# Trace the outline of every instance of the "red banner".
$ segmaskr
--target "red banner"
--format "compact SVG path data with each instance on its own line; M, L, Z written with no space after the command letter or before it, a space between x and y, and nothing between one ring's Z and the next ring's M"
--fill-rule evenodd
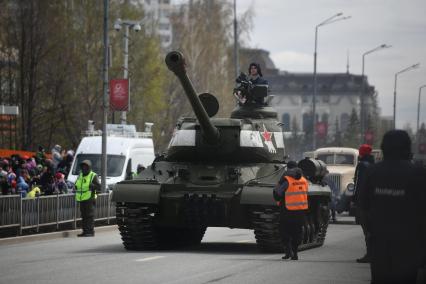
M319 137L323 137L327 136L328 128L328 124L324 122L317 122L316 125L316 130L317 134Z
M372 131L368 130L365 132L364 139L365 143L370 144L368 145L373 145L374 141L374 133Z
M127 79L111 79L110 82L109 86L110 90L110 109L113 111L128 111L129 109L129 80Z
M418 148L419 154L426 154L426 143L419 143Z

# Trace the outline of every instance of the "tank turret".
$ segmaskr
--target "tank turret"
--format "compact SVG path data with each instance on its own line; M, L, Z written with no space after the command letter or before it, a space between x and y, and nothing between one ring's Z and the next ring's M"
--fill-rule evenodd
M198 97L190 80L188 76L187 77L185 62L183 55L180 52L174 51L169 53L168 53L165 59L166 64L168 67L179 79L187 97L200 124L201 129L203 134L203 138L208 142L212 144L216 143L219 139L219 132L217 128L212 124L206 111L202 103Z
M276 112L272 107L252 103L239 106L232 112L230 118L210 118L217 112L218 104L215 112L209 110L213 108L211 101L217 101L214 96L206 93L197 96L191 81L187 76L184 56L180 52L172 51L166 55L165 61L168 67L178 78L189 100L198 121L189 117L182 117L177 123L174 134L169 144L166 155L168 160L175 161L220 161L263 162L282 161L284 157L284 146L282 130L277 118Z

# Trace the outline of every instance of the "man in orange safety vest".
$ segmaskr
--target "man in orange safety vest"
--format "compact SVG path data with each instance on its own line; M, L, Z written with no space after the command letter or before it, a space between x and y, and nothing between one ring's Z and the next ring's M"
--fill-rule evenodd
M281 259L287 259L298 260L298 247L301 242L302 229L305 222L305 216L308 209L308 182L302 175L302 170L297 167L297 163L293 161L289 161L287 164L287 169L274 189L274 198L281 207L281 215L280 222L281 234L286 250L286 255Z

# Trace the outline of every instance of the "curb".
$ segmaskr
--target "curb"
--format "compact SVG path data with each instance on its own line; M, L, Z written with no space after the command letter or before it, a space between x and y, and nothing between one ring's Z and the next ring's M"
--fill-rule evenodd
M39 234L23 236L13 237L0 239L0 246L5 245L16 244L34 241L48 240L55 239L75 237L80 233L81 233L81 229L77 229L75 230L71 230L63 231L48 233ZM118 229L117 225L112 225L106 226L95 227L96 234L100 233L113 231Z

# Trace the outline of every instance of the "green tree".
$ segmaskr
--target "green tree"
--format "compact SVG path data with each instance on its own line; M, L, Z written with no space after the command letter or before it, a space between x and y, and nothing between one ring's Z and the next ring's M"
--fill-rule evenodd
M360 139L359 128L360 130L360 124L357 113L353 107L350 117L349 122L349 123L346 130L345 129L343 140L343 146L347 147L358 148Z
M285 147L286 145L285 151L287 156L288 155L292 160L296 159L297 160L303 158L302 155L305 150L303 147L301 147L303 141L303 137L300 133L300 127L296 117L293 117L291 124L291 136L285 139Z
M88 119L98 122L98 128L102 119L102 103L103 21L103 6L97 1L77 1L73 0L55 1L40 0L36 1L4 1L0 15L0 48L6 50L16 50L17 72L17 92L7 103L20 105L19 136L22 144L17 147L30 150L40 144L49 148L56 143L66 147L76 147L81 137L81 131L86 129ZM132 108L129 114L129 123L135 123L140 130L146 120L161 124L162 120L157 114L165 109L164 96L164 66L160 52L158 37L154 34L149 35L141 31L130 44L131 52L130 65L131 92ZM143 9L141 5L115 0L111 2L110 28L117 17L139 20L143 18ZM121 52L115 52L113 58L114 68L111 69L110 76L122 77L121 62ZM110 29L110 41L114 50L121 51L122 36ZM155 128L154 136L161 132Z
M381 142L380 135L380 127L379 122L380 124L380 118L378 102L378 94L379 93L375 92L372 97L372 107L371 112L367 114L366 125L366 130L372 131L374 139L373 146L376 148L378 148Z
M330 146L341 147L342 147L342 134L340 130L338 117L336 116L335 124L334 129L334 136L333 138Z

